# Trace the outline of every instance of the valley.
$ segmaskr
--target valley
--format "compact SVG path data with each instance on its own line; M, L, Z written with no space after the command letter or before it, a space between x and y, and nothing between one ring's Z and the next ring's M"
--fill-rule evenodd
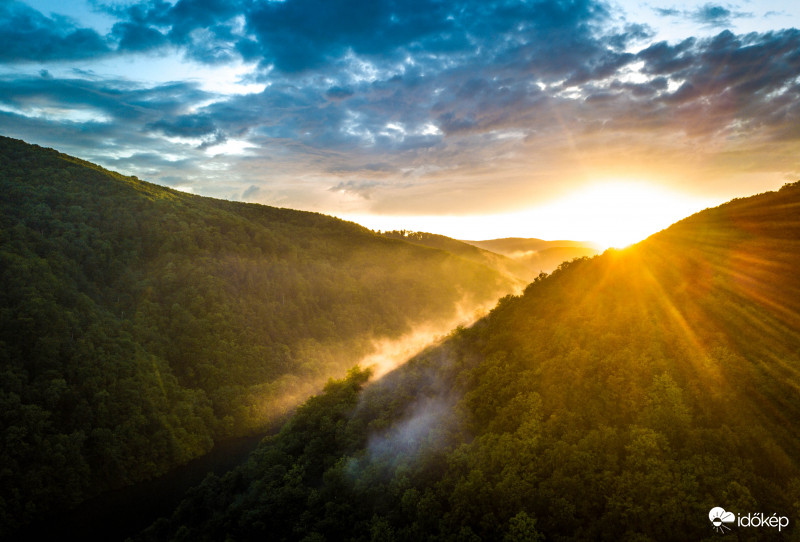
M632 247L562 264L551 275L540 275L518 296L505 296L486 318L453 332L442 344L428 349L380 380L369 382L369 373L355 368L345 380L329 383L322 394L306 402L278 434L265 440L243 466L226 475L206 480L172 515L154 524L137 540L218 539L318 539L659 540L716 539L707 512L721 506L738 514L767 509L791 522L787 531L764 528L738 531L745 539L782 540L792 536L800 493L798 376L800 364L800 283L798 278L800 183L775 192L735 201L694 215Z
M67 509L88 498L158 476L209 451L215 443L261 432L333 377L339 376L377 348L426 329L431 338L521 285L521 281L483 263L468 261L446 251L385 238L354 224L316 214L197 197L149 184L56 152L4 138L0 142L2 221L2 382L4 445L0 452L4 464L1 530L16 529L52 511Z
M800 542L800 3L785 0L650 2L595 0L0 0L0 541L57 540L99 542Z
M2 533L11 537L67 531L84 539L193 540L643 539L660 540L710 539L707 511L722 504L738 513L769 510L794 518L800 493L799 403L800 331L800 183L702 211L631 247L563 261L548 274L524 259L550 251L586 249L585 243L514 238L468 243L425 232L376 232L324 215L197 197L126 177L72 157L7 138L0 140L2 315ZM761 530L757 538L781 540L784 534Z

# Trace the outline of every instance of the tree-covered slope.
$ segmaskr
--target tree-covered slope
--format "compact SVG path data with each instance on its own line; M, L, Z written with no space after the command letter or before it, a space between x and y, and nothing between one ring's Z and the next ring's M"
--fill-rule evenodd
M258 429L334 374L341 373L372 349L375 337L398 337L417 324L450 320L459 302L470 306L490 302L512 289L512 283L496 271L447 253L384 238L356 225L323 215L193 196L113 173L81 160L7 138L0 138L0 453L0 534L52 509L67 507L92 494L150 477L207 451L214 441Z
M789 527L730 525L724 540L798 540L800 532L800 308L800 182L775 192L733 202L695 215L633 247L567 263L529 285L522 296L506 296L488 316L470 328L457 330L446 340L375 383L365 386L365 375L355 370L346 381L331 382L322 395L306 403L276 437L266 440L243 467L220 478L209 478L191 494L170 519L162 519L141 537L153 540L460 540L718 540L708 512L719 506L741 517L762 514Z
M538 274L538 270L534 273L529 266L497 253L479 247L469 242L460 241L441 235L424 232L402 230L384 231L383 236L391 238L404 240L411 243L444 250L460 257L501 271L520 282L520 286L524 286Z

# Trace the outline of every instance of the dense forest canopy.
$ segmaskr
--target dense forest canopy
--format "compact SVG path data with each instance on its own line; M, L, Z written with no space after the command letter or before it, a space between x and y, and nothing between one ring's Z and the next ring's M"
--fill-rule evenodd
M49 510L67 508L94 494L154 476L209 450L213 442L258 430L280 413L372 351L374 338L402 336L418 325L450 321L457 305L471 307L492 302L518 285L498 270L437 250L386 238L354 224L318 214L198 197L120 175L72 157L7 138L0 138L0 445L0 536Z
M718 540L708 512L719 506L738 515L755 514L788 518L788 528L731 526L725 540L798 540L800 532L800 292L800 182L776 192L739 200L697 214L633 247L563 264L550 275L541 274L520 296L506 296L488 316L469 328L461 328L386 377L368 385L365 371L354 369L346 380L330 382L323 393L304 404L278 435L265 440L246 465L222 477L208 477L169 518L162 518L140 537L144 540L610 540Z

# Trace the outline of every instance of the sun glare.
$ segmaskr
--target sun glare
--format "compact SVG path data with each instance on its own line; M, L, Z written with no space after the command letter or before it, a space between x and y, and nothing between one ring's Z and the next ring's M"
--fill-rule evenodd
M677 221L703 209L722 202L685 194L650 183L629 181L610 181L591 184L557 199L532 206L525 210L510 213L475 216L444 215L438 216L412 216L339 214L341 218L354 221L373 229L385 230L398 229L436 233L459 239L482 240L507 237L529 237L551 240L587 241L602 250L612 247L621 248L640 241Z
M553 230L558 229L557 237L592 241L603 249L611 247L621 248L637 242L683 218L714 204L714 202L668 190L659 186L642 182L616 182L597 183L528 212L535 223L552 225ZM555 235L555 231L547 235Z

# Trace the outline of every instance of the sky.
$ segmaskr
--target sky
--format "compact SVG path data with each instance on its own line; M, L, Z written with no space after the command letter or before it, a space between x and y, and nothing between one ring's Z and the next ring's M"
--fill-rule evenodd
M519 237L586 239L607 246L636 241L703 207L777 188L800 177L800 2L771 0L723 2L634 1L438 0L0 0L0 133L71 154L126 174L196 194L332 214L378 229L424 230L464 239Z

